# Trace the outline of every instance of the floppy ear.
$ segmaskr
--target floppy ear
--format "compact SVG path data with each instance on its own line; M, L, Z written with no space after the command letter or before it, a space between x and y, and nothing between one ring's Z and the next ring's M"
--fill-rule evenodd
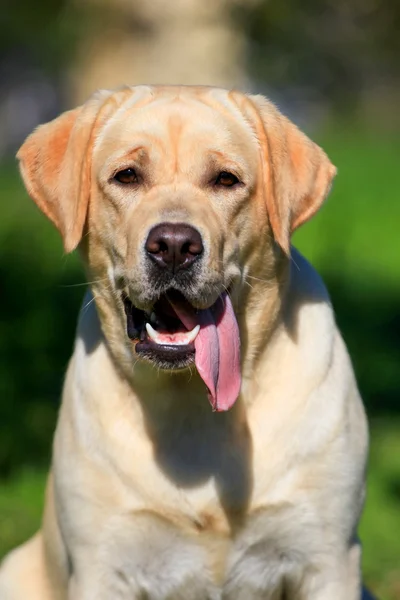
M54 224L62 235L66 252L72 251L80 242L85 224L90 193L91 173L91 148L96 124L100 113L111 93L103 91L96 93L84 106L64 113L56 119L39 127L29 136L20 149L17 155L23 180L29 194L43 212Z
M269 218L274 237L286 254L290 254L290 237L294 230L313 216L320 207L329 192L336 170L323 150L313 142L276 109L274 105L262 96L250 96L250 101L257 114L258 127L258 136L263 150L263 170L266 201Z

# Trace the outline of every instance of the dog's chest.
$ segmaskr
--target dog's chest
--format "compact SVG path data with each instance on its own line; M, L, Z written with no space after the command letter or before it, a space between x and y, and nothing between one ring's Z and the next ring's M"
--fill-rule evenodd
M223 599L251 598L255 600L267 597L276 600L280 599L282 581L288 565L274 545L274 541L263 536L259 527L244 528L238 535L227 535L211 529L191 530L173 524L165 518L146 510L127 517L116 517L107 527L108 534L99 548L99 569L107 576L101 580L106 583L106 588L99 590L99 598L114 598L122 600L145 596L150 600L185 599Z
M140 472L132 473L133 494L136 502L140 483L141 499L138 508L128 509L135 504L130 502L110 517L99 544L99 560L102 571L107 570L109 586L108 597L127 599L146 593L150 600L189 598L210 599L224 598L264 598L266 590L279 589L283 564L274 540L279 535L273 529L264 530L263 519L254 521L254 481L249 449L245 437L239 444L222 440L225 452L215 452L216 440L208 440L208 444L196 444L193 439L180 437L180 443L173 448L156 447L151 460L145 461L146 453L141 454ZM242 596L236 594L241 590Z

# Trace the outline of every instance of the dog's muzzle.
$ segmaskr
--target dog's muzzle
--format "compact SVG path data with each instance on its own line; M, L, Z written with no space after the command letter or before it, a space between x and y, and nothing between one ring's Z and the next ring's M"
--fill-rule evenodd
M135 352L139 357L154 363L159 367L165 369L180 369L188 367L194 362L197 370L207 387L209 400L214 410L220 411L229 409L238 397L241 383L240 366L240 344L239 329L229 295L225 292L219 296L214 304L206 309L196 309L181 292L171 288L157 300L150 311L143 311L135 307L128 297L124 295L124 303L127 322L127 334L134 344Z

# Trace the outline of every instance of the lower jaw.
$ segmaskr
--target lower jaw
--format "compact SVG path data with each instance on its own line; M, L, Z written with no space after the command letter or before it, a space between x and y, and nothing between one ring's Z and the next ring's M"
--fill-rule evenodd
M181 370L189 367L193 365L195 360L195 351L194 344L186 345L168 345L156 344L146 339L146 340L137 342L135 346L135 351L138 357L152 363L159 368L166 370Z

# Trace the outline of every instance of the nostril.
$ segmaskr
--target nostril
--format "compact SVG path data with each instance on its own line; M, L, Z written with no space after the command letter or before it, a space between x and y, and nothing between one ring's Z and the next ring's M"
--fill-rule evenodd
M184 254L186 254L190 252L190 242L186 242L182 245L181 252Z
M168 247L167 243L163 240L162 239L160 240L149 240L147 244L146 245L146 251L152 254L164 254L168 252Z
M197 243L192 241L193 240L188 240L182 245L181 250L181 254L186 255L196 256L200 255L203 251L203 248L201 243Z
M169 249L167 243L164 241L160 241L159 244L159 248L158 252L164 254L164 253L168 253Z

